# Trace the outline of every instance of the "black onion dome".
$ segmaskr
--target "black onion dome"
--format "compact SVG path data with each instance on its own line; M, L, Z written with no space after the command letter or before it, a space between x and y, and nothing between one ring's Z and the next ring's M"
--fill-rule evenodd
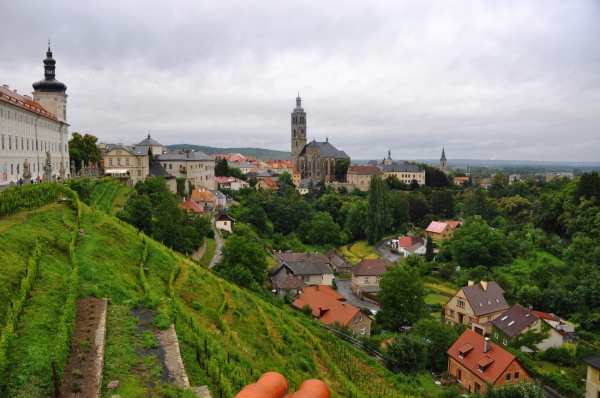
M52 53L49 45L46 57L43 62L44 64L44 74L45 78L37 82L33 83L33 87L35 92L56 92L65 93L68 87L63 83L56 80L55 75L55 69L56 61L52 57Z

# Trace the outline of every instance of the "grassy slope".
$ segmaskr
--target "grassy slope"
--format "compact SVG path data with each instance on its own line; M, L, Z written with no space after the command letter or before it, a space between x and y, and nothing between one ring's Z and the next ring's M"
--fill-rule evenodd
M208 384L218 397L217 388L224 389L223 397L232 397L244 385L255 381L262 373L273 370L284 373L294 390L305 379L316 377L330 384L333 397L359 396L363 397L394 396L390 389L390 373L366 355L339 341L313 321L287 307L278 307L217 277L207 270L156 242L138 235L135 229L104 213L112 208L119 188L109 184L97 187L95 211L85 205L81 227L86 234L77 241L76 254L80 270L79 296L111 297L113 304L108 314L116 318L108 322L105 370L110 377L105 379L105 384L112 379L128 380L133 388L120 396L127 398L150 392L136 380L131 380L130 371L143 365L126 352L120 353L118 349L133 327L128 316L129 300L143 298L139 268L143 250L142 238L148 241L149 253L145 274L153 296L158 298L159 307L168 308L169 278L177 267L181 269L174 280L174 298L179 311L176 324L184 364L192 385ZM25 260L4 251L0 255L0 261L6 259L13 266L2 269L2 276L8 281L2 288L14 289L22 275L27 254L33 245L33 236L41 236L46 243L41 260L42 278L34 288L33 299L29 300L20 324L20 348L13 354L15 363L6 378L17 387L29 379L28 387L37 386L49 392L47 349L52 339L53 323L64 301L65 283L70 267L68 252L69 233L75 226L75 212L65 206L51 205L35 211L20 213L2 221L0 238L6 247L13 247ZM203 357L205 340L210 352L210 359ZM28 396L36 396L32 390Z

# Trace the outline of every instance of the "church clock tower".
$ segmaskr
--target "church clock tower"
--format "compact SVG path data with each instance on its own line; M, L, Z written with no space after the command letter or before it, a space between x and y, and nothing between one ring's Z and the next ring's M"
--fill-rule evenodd
M40 81L33 83L34 92L32 93L34 101L38 102L41 106L49 112L55 115L60 122L67 123L67 96L66 92L67 86L56 79L55 69L56 62L52 56L52 52L50 48L50 42L48 42L48 49L46 57L43 61L44 65L44 79Z
M291 147L292 165L294 169L300 171L300 167L298 157L306 145L307 144L306 133L306 113L301 106L301 99L298 93L296 100L296 106L291 114Z
M440 160L440 170L444 172L445 173L447 173L447 161L445 155L445 148L443 148L442 154Z

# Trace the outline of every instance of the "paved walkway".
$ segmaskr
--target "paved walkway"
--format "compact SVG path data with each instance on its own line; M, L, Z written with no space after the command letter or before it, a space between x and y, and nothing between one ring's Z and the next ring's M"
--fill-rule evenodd
M365 307L371 310L379 311L380 307L378 304L365 300L359 300L353 293L351 287L351 280L344 280L336 278L335 279L338 291L341 294L345 297L348 303L356 307L361 308Z
M390 246L387 246L387 242L393 239L391 237L380 242L376 247L376 251L380 254L381 254L383 258L390 260L391 262L395 262L399 260L402 256L400 254L392 252L390 249Z
M214 224L214 217L212 220L212 228L214 232L216 247L215 253L209 266L209 268L213 268L219 261L221 257L221 249L223 244L222 240L220 236L216 230Z

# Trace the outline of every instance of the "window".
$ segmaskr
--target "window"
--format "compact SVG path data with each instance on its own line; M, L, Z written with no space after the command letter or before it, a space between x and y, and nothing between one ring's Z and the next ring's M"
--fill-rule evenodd
M26 140L27 146L27 150L29 150L29 140Z
M358 321L357 317L354 318L354 323L356 324Z
M228 224L228 222L226 221L224 221L224 225L227 226Z
M365 335L366 333L366 329L367 328L363 327L361 329L361 335Z
M488 316L487 319L487 321L492 321L492 316Z
M515 372L514 375L514 380L518 380L519 378L519 372Z
M494 336L497 340L499 336L497 330L494 334Z
M141 176L141 170L138 170L138 176Z
M475 391L476 393L480 391L481 389L481 385L479 383L475 382Z
M449 314L450 316L454 316L455 312L454 310L449 310Z
M117 165L120 166L121 164L121 159L119 158L117 158Z
M126 158L126 166L129 166L129 158Z
M364 279L364 283L369 283L369 277L365 277Z
M309 281L310 281L310 276L301 276L301 280L306 282Z
M468 317L469 323L472 323L473 322L473 318L472 317Z
M5 149L4 135L2 135L1 140L1 149Z
M113 159L111 158L109 158L109 166L112 166L113 164Z
M137 161L138 166L141 166L141 159L138 159L138 163Z
M511 380L511 373L507 373L506 375L506 379L507 381Z
M506 346L507 346L507 342L508 342L506 338L503 338L503 345Z
M172 164L169 164L169 169L172 169Z
M465 302L462 300L457 300L457 306L464 308L465 306Z

